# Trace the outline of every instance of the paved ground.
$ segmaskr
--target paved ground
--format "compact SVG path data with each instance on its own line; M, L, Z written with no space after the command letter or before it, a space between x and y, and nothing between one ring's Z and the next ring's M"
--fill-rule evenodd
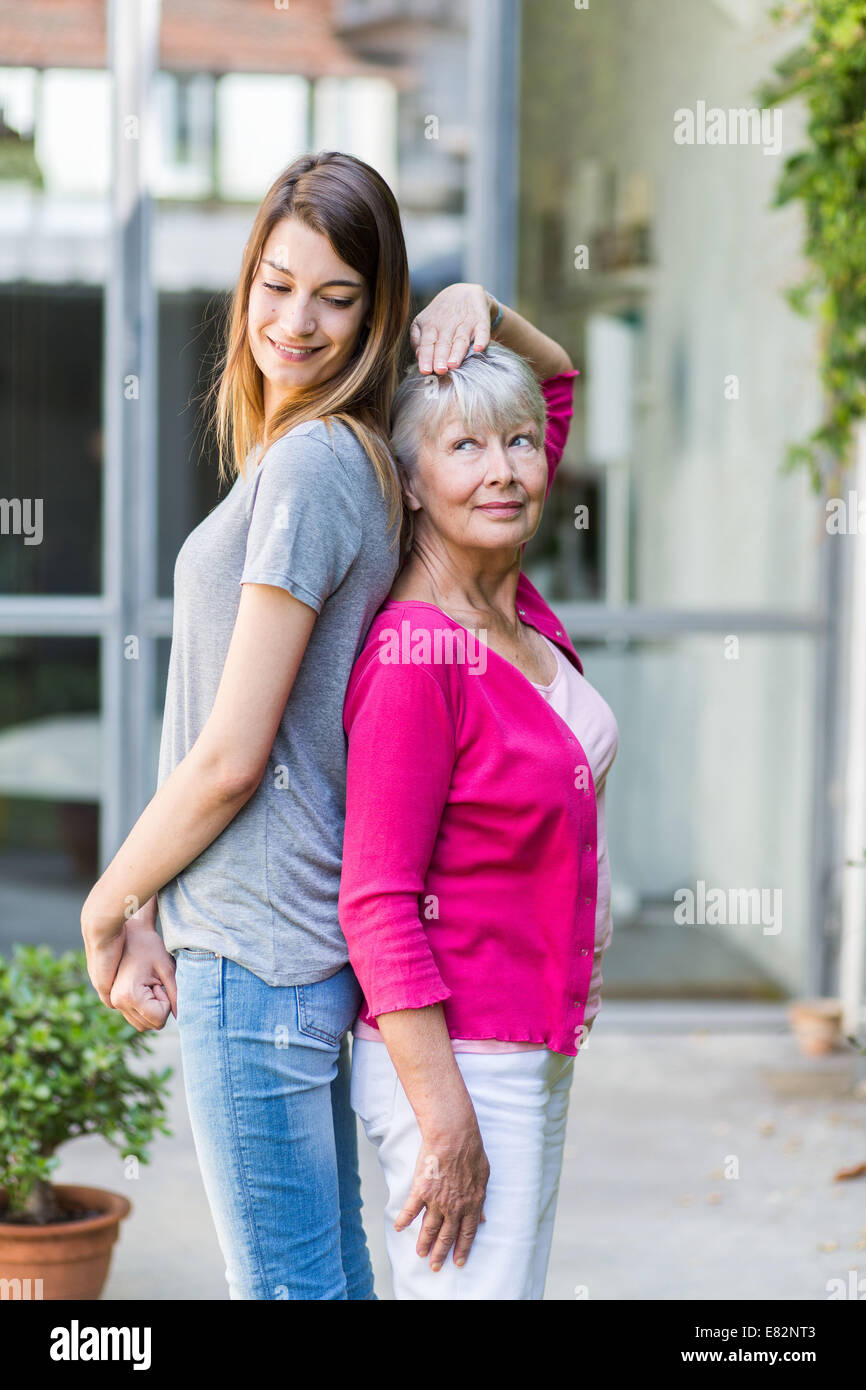
M866 1178L834 1183L835 1171L866 1160L866 1066L848 1054L809 1060L799 1055L780 1007L649 1004L608 1002L576 1067L559 1209L546 1298L551 1299L827 1299L829 1280L864 1279L860 1297L866 1297ZM124 1179L120 1162L103 1140L85 1139L69 1144L57 1178L111 1187L130 1196L135 1209L124 1225L104 1296L116 1299L227 1299L224 1276L187 1124L176 1026L172 1020L156 1041L155 1064L177 1067L170 1115L176 1136L153 1143L153 1161L134 1182ZM382 1188L374 1152L361 1136L367 1222L380 1298L391 1298L382 1235Z

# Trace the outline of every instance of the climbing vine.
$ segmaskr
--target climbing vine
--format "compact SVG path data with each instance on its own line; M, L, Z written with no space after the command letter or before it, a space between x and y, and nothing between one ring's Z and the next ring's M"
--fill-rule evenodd
M807 22L808 37L773 68L777 77L759 89L759 103L766 108L802 95L809 111L808 146L786 159L776 188L774 207L800 199L806 218L805 256L810 264L804 280L784 292L789 303L800 315L817 318L821 331L820 372L826 395L823 420L807 439L787 446L784 468L807 466L814 491L823 489L828 455L835 477L849 466L854 424L866 415L866 0L803 0L773 5L768 14L778 24Z

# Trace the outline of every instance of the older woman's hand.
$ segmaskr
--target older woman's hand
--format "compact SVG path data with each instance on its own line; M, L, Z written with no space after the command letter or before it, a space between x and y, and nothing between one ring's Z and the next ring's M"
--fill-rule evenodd
M481 284L456 283L441 290L410 324L410 342L416 353L419 371L423 373L444 372L462 363L473 339L474 350L480 352L489 346L492 300Z
M455 1265L461 1266L465 1263L480 1223L484 1220L483 1206L490 1169L472 1106L470 1116L443 1122L441 1127L425 1127L409 1197L395 1224L395 1230L403 1230L426 1208L416 1247L419 1257L426 1258L429 1253L431 1270L439 1272L453 1245Z

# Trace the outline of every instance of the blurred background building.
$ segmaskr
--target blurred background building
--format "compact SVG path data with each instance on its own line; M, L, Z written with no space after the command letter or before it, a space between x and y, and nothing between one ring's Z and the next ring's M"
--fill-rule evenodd
M789 44L751 0L617 0L616 6L531 0L137 0L111 7L102 0L0 0L0 419L0 498L44 499L42 543L0 534L0 950L19 939L79 945L78 910L89 888L152 792L170 636L173 561L185 536L219 499L213 450L200 411L217 353L220 317L256 207L275 174L301 151L338 147L369 161L392 183L403 213L416 307L453 280L478 280L563 343L580 369L571 440L526 568L566 621L591 679L616 712L621 740L607 795L616 939L604 969L609 996L771 998L832 987L837 950L840 855L839 551L827 543L822 509L802 477L779 472L784 444L813 426L820 410L816 334L781 299L799 273L800 222L794 210L771 211L774 181L802 131L796 111L785 110L784 154L768 157L760 146L677 145L672 113L701 99L724 108L754 105L752 91ZM673 894L702 881L710 888L781 890L781 931L765 924L679 926ZM121 123L140 108L148 113L133 175L122 173L135 133Z

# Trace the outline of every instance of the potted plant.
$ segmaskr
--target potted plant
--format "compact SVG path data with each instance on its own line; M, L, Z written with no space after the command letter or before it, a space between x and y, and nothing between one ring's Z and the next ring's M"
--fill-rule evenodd
M0 960L0 1297L63 1299L97 1299L104 1284L120 1222L132 1208L126 1197L100 1188L52 1184L50 1179L60 1160L57 1151L66 1141L87 1134L100 1134L126 1156L148 1163L147 1145L156 1130L170 1134L164 1115L170 1066L162 1072L135 1070L129 1063L153 1046L148 1036L135 1030L119 1012L106 1008L91 987L83 950L56 956L48 946L15 946L10 960Z
M808 1056L825 1055L837 1050L842 1046L843 1035L842 1030L843 1007L841 1000L828 997L795 1000L788 1005L788 1014L802 1053Z

